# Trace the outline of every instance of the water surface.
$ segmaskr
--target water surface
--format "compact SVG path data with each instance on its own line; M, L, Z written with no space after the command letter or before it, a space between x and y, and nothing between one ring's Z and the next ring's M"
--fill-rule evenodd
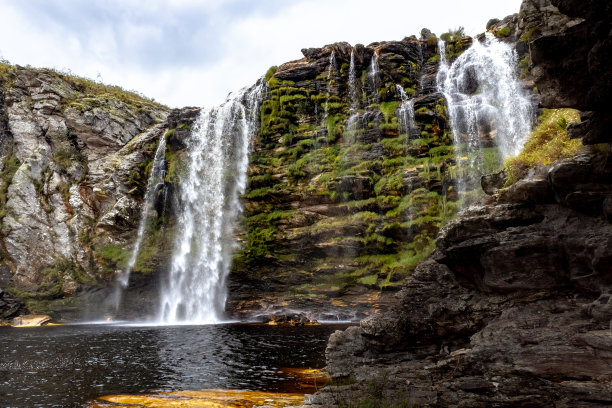
M320 368L324 366L324 352L330 333L347 326L333 325L294 327L236 324L226 325L142 327L105 325L79 325L31 328L0 328L0 407L81 407L97 397L112 394L143 394L149 392L212 389L230 389L281 392L296 391L296 377L287 374L286 368Z

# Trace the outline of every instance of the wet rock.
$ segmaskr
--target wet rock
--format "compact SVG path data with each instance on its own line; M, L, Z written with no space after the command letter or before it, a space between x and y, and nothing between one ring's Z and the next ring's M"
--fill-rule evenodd
M481 186L483 190L486 194L491 195L495 194L498 190L502 188L505 183L507 179L507 173L504 169L497 173L485 175L481 177Z
M297 326L312 325L319 324L312 316L310 312L277 312L270 315L263 316L262 322L269 325Z
M373 192L370 178L357 176L347 175L348 176L343 176L336 179L338 183L338 192L348 193L351 199L365 199L371 196Z
M550 186L548 180L545 178L540 178L538 179L526 179L518 181L509 187L501 190L498 199L500 203L544 203L552 201L552 196Z
M11 327L30 327L43 326L51 321L51 317L47 315L25 315L14 318L11 322Z

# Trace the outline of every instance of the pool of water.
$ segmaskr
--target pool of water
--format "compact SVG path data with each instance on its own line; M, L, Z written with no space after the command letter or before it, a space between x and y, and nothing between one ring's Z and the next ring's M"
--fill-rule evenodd
M142 394L150 392L213 389L228 389L277 392L291 392L297 390L296 377L287 374L286 368L320 368L324 366L324 352L330 333L347 325L331 325L292 327L240 324L200 326L171 326L149 327L106 325L77 325L30 328L14 328L0 327L0 407L81 407L97 397L112 394Z

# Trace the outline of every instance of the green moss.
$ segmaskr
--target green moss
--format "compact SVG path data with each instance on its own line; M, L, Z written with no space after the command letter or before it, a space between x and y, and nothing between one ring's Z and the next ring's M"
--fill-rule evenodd
M539 28L539 27L535 26L537 27L533 27L525 33L520 37L520 41L528 42L532 36Z
M276 66L271 66L267 71L265 75L265 80L269 82L272 77L277 70L278 67Z
M399 101L391 101L387 102L382 102L379 106L381 112L383 113L384 117L386 123L389 123L396 119L395 113L400 103Z
M503 27L495 33L496 37L508 37L510 34L510 28L508 27Z
M2 165L2 171L0 171L0 226L2 220L6 215L6 205L8 197L8 189L11 183L16 172L19 168L22 165L14 154L10 154L4 157Z
M28 291L13 286L9 290L21 299L25 300L28 307L33 306L30 310L32 312L45 312L41 309L42 304L37 303L42 300L48 300L60 298L64 295L64 288L67 279L71 279L81 284L86 284L90 285L95 283L94 279L87 274L80 265L68 258L62 257L57 257L52 266L44 269L40 272L41 280L35 291Z
M120 244L105 244L95 250L95 255L100 258L107 267L114 269L124 269L127 265L132 251L127 250L124 245Z
M531 168L538 166L547 165L559 159L575 155L581 148L583 143L578 139L569 139L567 132L567 127L569 123L580 122L579 111L572 109L544 109L538 120L538 124L528 136L524 146L519 155L506 161L505 165L509 175L507 185L511 184L524 177Z
M340 114L334 114L328 116L325 121L325 123L327 130L328 141L331 143L335 142L342 134L344 129L342 122L343 122L344 116Z
M434 48L436 47L438 43L438 39L436 35L435 34L431 34L427 39L427 44L429 48Z

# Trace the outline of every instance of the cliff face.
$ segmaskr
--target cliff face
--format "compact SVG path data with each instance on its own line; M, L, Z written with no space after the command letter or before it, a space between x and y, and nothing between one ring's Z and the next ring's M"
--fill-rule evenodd
M67 305L58 300L80 294L83 288L103 288L110 285L116 270L121 269L134 234L151 160L158 140L165 130L169 109L151 101L119 89L51 71L1 64L0 69L0 174L0 284L3 294L2 318L7 318L28 308L32 311L47 311L69 312ZM138 272L150 272L160 261L159 257L150 256L138 260ZM26 305L16 302L19 297Z
M261 106L261 127L251 156L248 190L245 196L245 217L242 249L238 252L230 279L229 311L238 314L313 311L318 319L345 319L363 315L387 300L386 292L399 289L401 282L433 249L433 238L443 223L454 215L456 209L455 162L444 99L436 90L435 81L439 58L436 39L405 38L401 41L375 43L367 46L338 43L323 47L302 50L305 58L272 68L265 77L270 89ZM395 84L401 84L408 97L413 97L415 124L408 130L398 114L403 96ZM448 43L449 57L454 58L470 45L470 39L459 36ZM351 78L351 52L354 66Z
M433 238L443 223L454 216L457 206L455 160L444 101L436 89L435 79L439 62L436 38L425 32L422 37L353 47L345 42L303 51L305 58L272 68L265 77L269 89L261 104L259 133L253 144L242 227L229 285L228 311L235 316L313 311L318 319L355 319L385 305L407 275L434 249ZM161 105L122 90L52 71L2 65L0 75L2 182L0 189L2 318L29 311L73 319L91 303L99 310L129 261L143 205L143 197L156 146L162 135L167 139L165 188L172 195L185 171L184 153L190 130L198 114L198 109L169 110ZM122 306L124 317L146 317L151 304L156 304L159 272L164 272L173 246L175 207L164 211L155 203L156 213L147 229ZM456 34L448 44L447 54L451 60L469 47L471 39ZM397 113L408 97L412 98L411 123Z
M332 335L326 353L329 372L335 384L314 395L310 403L325 406L370 406L386 403L452 407L526 406L593 407L612 404L612 295L612 230L610 204L612 197L612 159L609 143L583 149L578 155L532 170L526 177L467 210L443 228L436 241L437 250L429 260L420 264L406 282L392 311L362 320L360 325ZM493 31L509 26L507 32L532 60L525 73L536 79L543 107L573 106L594 111L583 123L568 129L574 137L582 137L585 144L609 139L609 128L599 127L609 115L599 111L601 105L593 103L601 92L609 92L610 82L596 74L599 64L610 59L610 8L602 2L596 14L574 1L524 1L520 15L490 23ZM555 55L552 50L564 50Z

